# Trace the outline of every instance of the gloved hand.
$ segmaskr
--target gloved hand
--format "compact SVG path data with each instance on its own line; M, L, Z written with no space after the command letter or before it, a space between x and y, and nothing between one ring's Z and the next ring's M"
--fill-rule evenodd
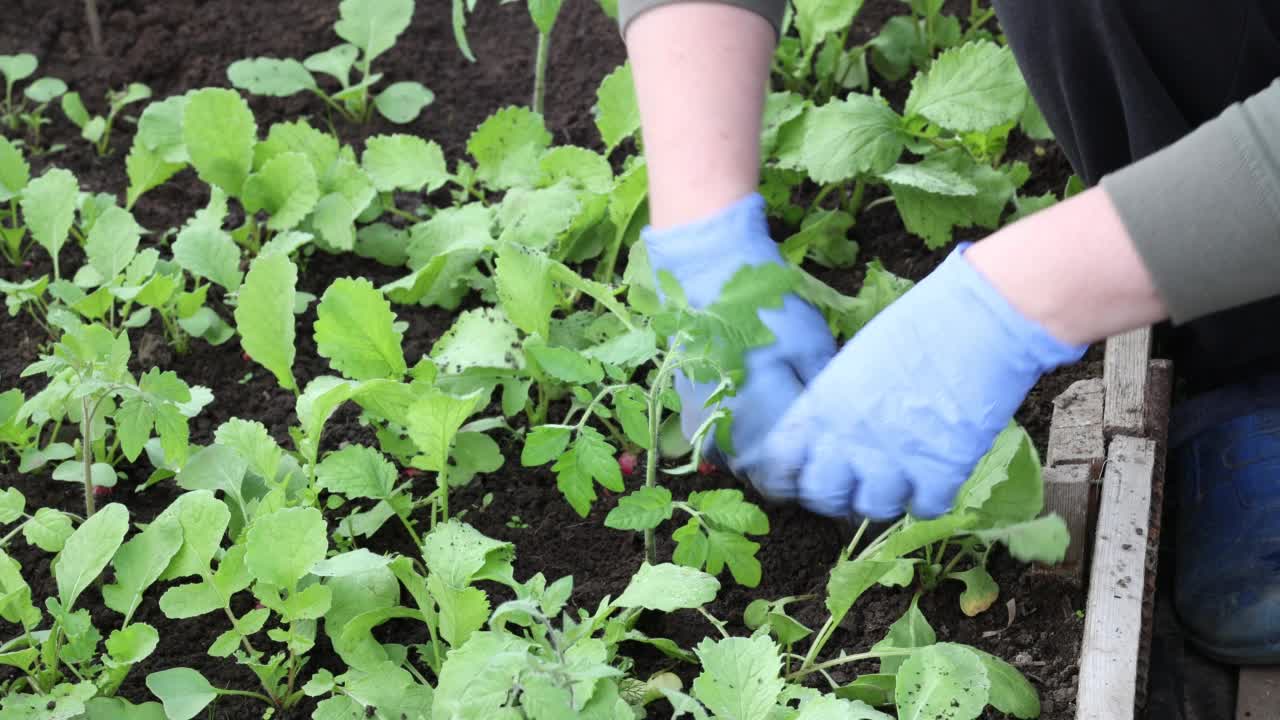
M955 249L942 265L868 323L806 389L771 432L761 450L764 472L755 479L764 495L797 500L812 511L829 516L859 515L875 520L892 519L908 509L917 517L932 518L949 511L956 493L1043 373L1079 359L1088 348L1067 346L1013 308L964 257L965 244Z
M732 412L731 438L736 451L759 446L778 418L835 353L835 341L820 311L795 295L786 296L782 307L761 310L760 317L776 337L774 344L749 350L745 359L746 383L722 404ZM690 306L701 309L716 301L724 284L743 266L785 262L769 234L763 198L755 192L708 219L658 231L648 227L641 233L656 280L661 271L670 272L678 281ZM688 440L714 409L705 406L716 385L709 383L694 383L683 373L677 373L674 383L682 404L681 425ZM702 452L710 459L741 476L753 477L751 468L719 451L710 435Z

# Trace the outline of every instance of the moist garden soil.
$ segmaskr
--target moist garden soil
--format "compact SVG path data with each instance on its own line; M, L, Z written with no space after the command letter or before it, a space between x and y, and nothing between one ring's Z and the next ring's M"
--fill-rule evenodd
M9 0L0 29L0 54L31 52L41 60L39 74L61 77L98 113L107 89L143 81L161 98L204 86L227 86L225 68L240 57L303 57L333 46L337 2L313 0L99 0L106 41L106 60L91 56L80 0ZM409 126L395 126L377 116L366 128L336 123L341 138L359 149L369 135L407 131L439 142L449 158L462 158L469 133L496 108L528 102L536 37L523 3L480 2L467 30L478 62L466 61L453 40L447 2L420 0L412 26L378 63L387 80L418 80L435 92L436 102ZM519 468L517 440L504 437L505 467L455 491L453 503L481 533L516 544L516 577L574 575L573 606L594 609L602 597L620 594L643 556L639 534L605 529L602 519L617 501L607 494L584 520L562 498L548 469ZM970 619L958 610L959 582L923 595L920 606L942 639L972 644L1016 664L1039 690L1046 720L1073 718L1084 589L1049 571L1015 562L999 551L991 563L1002 594L989 611ZM189 354L175 354L155 325L132 333L135 372L154 366L175 370L187 382L212 388L215 399L191 424L192 443L208 443L216 426L234 416L260 421L285 445L294 402L267 371L243 359L236 341L214 348L198 340ZM814 595L820 600L791 606L798 620L816 629L825 617L821 602L829 570L852 529L791 506L770 506L747 487L750 499L767 507L773 531L762 541L763 582L755 589L740 587L726 575L711 612L742 633L742 613L751 599ZM592 0L566 0L552 40L546 118L556 142L600 149L591 113L597 86L626 57L616 26ZM143 682L148 673L181 665L196 669L221 688L258 689L250 671L204 653L228 623L221 615L171 622L157 608L161 588L152 590L136 619L156 626L162 639L158 651L133 671L120 693L134 702L152 699ZM55 164L75 172L84 190L122 194L127 184L122 156L133 140L129 122L118 122L111 157L100 159L56 107L46 137L67 147L59 154L32 159L34 175ZM891 204L864 212L851 232L865 260L879 258L890 272L918 280L939 264L950 248L931 251L905 231ZM830 647L858 652L879 640L912 600L909 590L871 590L851 612ZM157 235L181 224L208 201L207 188L189 169L139 200L134 216ZM41 386L38 378L19 378L20 371L37 358L46 336L34 322L0 315L0 388L19 387L29 396ZM1033 391L1017 416L1044 451L1053 398L1074 380L1100 373L1100 352L1095 348L1084 363L1046 377ZM402 272L359 257L317 254L302 262L298 288L318 296L337 277L365 276L380 284L398 278ZM18 474L11 458L0 459L0 485L22 490L31 507L82 508L81 486ZM1009 151L1034 171L1025 193L1060 192L1071 170L1053 144L1034 144L1019 135ZM110 499L127 505L136 524L151 520L180 493L172 482L136 492L150 469L135 465ZM452 322L451 312L399 305L397 315L409 324L403 346L410 363L423 354ZM698 613L686 612L646 619L644 629L689 647L716 631ZM325 123L319 99L250 97L260 128L305 114ZM55 591L48 555L18 540L11 549L41 602ZM300 385L329 370L311 340L314 308L299 318L296 375ZM376 441L348 407L329 421L326 448ZM897 0L867 0L851 40L860 43L905 6ZM213 718L257 718L264 708L254 700L222 697L210 710ZM738 486L729 476L696 476L665 481L678 498L697 488ZM402 528L387 524L369 548L378 552L415 552ZM670 662L646 646L626 646L641 675L668 668ZM308 669L343 670L322 632ZM50 271L50 260L33 251L31 268L0 267L0 277L11 280ZM842 292L855 293L863 272L814 270ZM401 643L421 642L417 627L388 624L381 632ZM88 594L96 626L106 633L120 620ZM83 260L74 244L63 251L62 266L73 270ZM309 718L314 706L309 701L279 718ZM670 527L662 527L660 556L671 557ZM903 84L880 84L889 98L905 97ZM965 16L969 3L951 0L948 11ZM654 703L651 716L666 716L666 703ZM691 668L671 666L689 684ZM842 682L869 664L834 676ZM212 305L230 318L215 296Z

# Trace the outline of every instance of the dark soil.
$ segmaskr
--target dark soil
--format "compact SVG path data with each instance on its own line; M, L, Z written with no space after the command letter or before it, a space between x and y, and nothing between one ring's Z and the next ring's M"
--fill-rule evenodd
M337 3L294 0L266 3L235 0L99 0L107 42L107 62L91 57L79 0L12 0L0 33L0 54L31 51L41 60L41 73L62 77L98 112L105 91L135 80L149 84L159 99L194 87L227 85L225 68L236 59L253 56L302 57L332 46ZM366 128L337 124L343 139L358 146L371 134L406 131L438 141L450 158L463 158L469 133L497 107L528 102L535 37L522 3L480 2L468 31L478 62L468 63L454 44L446 2L420 2L411 30L377 64L388 80L417 79L436 92L436 102L408 127L376 119ZM549 579L575 575L574 606L594 609L601 597L620 593L642 557L639 536L603 528L602 519L617 499L606 496L587 519L579 518L564 501L547 469L519 469L517 448L505 439L508 464L457 492L453 503L482 533L517 544L517 578L541 572ZM960 614L956 582L923 597L922 608L942 639L974 644L1018 665L1040 691L1046 719L1073 718L1083 589L1055 575L996 555L992 566L1002 594L991 610L973 619ZM171 368L190 383L211 387L216 400L192 423L192 442L208 443L216 426L233 416L261 421L285 444L294 402L263 369L243 361L237 342L213 348L201 342L185 356L173 353L153 326L133 335L135 366ZM589 0L568 0L555 31L549 75L548 124L558 142L599 147L591 113L598 81L625 59L615 25ZM847 528L788 505L767 507L773 529L759 553L765 576L760 588L744 589L727 577L711 612L741 631L743 610L752 599L824 593L828 570L849 537ZM143 681L148 673L176 666L193 667L222 688L257 689L256 678L236 664L209 658L204 651L227 626L223 617L171 622L159 612L154 588L136 619L157 626L163 640L157 652L132 673L121 694L137 702L151 699ZM56 108L46 136L68 146L61 154L32 160L36 173L53 164L75 171L83 189L122 194L126 183L121 155L132 141L129 122L118 123L113 157L100 160ZM891 207L865 212L852 232L865 260L878 257L891 272L919 280L941 261L948 249L930 252L905 232ZM829 647L857 652L877 641L911 601L908 591L874 590L855 608ZM140 223L157 233L179 224L207 202L207 192L188 170L140 200L134 211ZM45 335L29 318L4 316L0 328L10 347L0 355L0 388L20 387L29 395L41 388L40 377L19 378L20 371L38 357ZM379 283L399 277L398 271L358 257L317 254L303 267L299 288L318 296L336 277L367 276ZM1052 398L1073 380L1101 373L1096 350L1085 363L1045 378L1017 414L1044 450ZM0 487L14 485L26 495L30 507L83 508L79 487L19 474L11 457L0 458ZM111 498L128 506L135 523L150 520L176 498L178 488L168 483L135 492L150 470L137 465ZM1009 151L1035 170L1028 191L1060 190L1070 171L1059 150L1020 139ZM410 325L403 342L410 363L426 352L452 320L446 312L396 308ZM302 97L251 100L260 127L305 113L324 123L322 103ZM648 620L646 630L689 647L715 630L697 613ZM19 540L9 549L22 564L40 602L54 591L49 556ZM312 311L299 318L296 375L301 384L329 369L311 340ZM349 408L330 421L326 448L374 439ZM868 35L904 7L896 0L868 0L859 32ZM214 718L254 718L263 708L251 700L224 698L213 707ZM374 551L415 553L404 530L388 525L374 540ZM732 478L695 476L668 483L678 497L700 487L736 485ZM322 632L308 669L342 669ZM0 267L0 277L10 280L50 270L48 258L33 251L31 268ZM666 667L667 660L644 646L628 647L645 674ZM824 618L820 601L793 606L797 619L816 629ZM821 274L842 291L855 292L860 272ZM105 634L120 622L117 615L93 604L94 622ZM72 246L60 258L72 270L83 260ZM313 705L306 703L280 718L309 718ZM402 643L420 628L390 626ZM670 557L670 528L663 527L660 554ZM969 4L952 0L948 9L964 15ZM689 668L673 668L689 682Z

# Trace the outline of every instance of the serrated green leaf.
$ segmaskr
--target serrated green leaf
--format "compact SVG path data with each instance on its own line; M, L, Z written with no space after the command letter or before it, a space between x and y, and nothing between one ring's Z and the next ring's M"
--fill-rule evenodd
M717 717L736 720L765 720L771 716L785 685L780 675L782 664L776 645L767 635L749 638L735 637L714 641L709 638L702 640L695 649L704 670L693 682L693 695Z
M344 88L350 85L350 71L360 52L359 48L349 43L343 43L327 50L314 54L305 59L303 65L309 70L329 75L339 81Z
M72 608L82 592L98 577L119 548L128 529L129 512L120 503L111 503L85 520L67 540L55 561L54 572L60 602L68 611Z
M488 720L514 720L518 715L500 713L517 677L527 667L529 648L528 642L512 634L485 631L474 633L463 646L452 651L442 670L433 700L431 718L484 718Z
M36 510L32 517L22 527L24 537L30 544L34 545L47 552L53 553L60 552L73 531L71 519L65 514L53 508L41 507Z
M596 103L593 110L595 123L609 152L623 141L640 130L640 115L630 63L626 61L603 79L597 91Z
M539 174L539 161L543 152L550 146L552 139L544 124L543 118L527 108L513 106L501 109L485 120L469 138L466 150L476 159L476 175L484 183L495 189L506 189L519 186L532 186Z
M314 324L317 354L328 359L335 370L354 380L366 380L387 378L398 379L403 377L407 369L401 345L403 333L396 329L396 317L385 297L366 279L339 278L325 292L317 308L317 319Z
M450 178L442 150L438 144L415 136L400 134L375 136L369 139L361 161L363 168L372 179L377 190L387 192L399 189L414 192L432 192L443 186Z
M125 270L136 254L141 235L142 229L127 210L112 205L99 217L89 232L85 248L88 263L103 279L105 285Z
M436 526L423 540L423 558L431 574L438 575L448 587L459 589L465 588L489 566L510 562L514 555L514 545L489 538L470 525L455 518Z
M218 550L230 520L230 512L226 503L218 499L209 490L198 490L183 494L160 515L155 522L160 522L167 516L176 517L183 533L182 545L160 579L169 580L207 573L212 559Z
M522 466L529 467L543 465L559 457L566 449L572 436L572 428L565 426L541 426L533 429L526 438L521 457Z
M245 564L256 579L282 588L293 589L316 563L324 559L328 545L326 524L318 508L285 508L255 519L248 532ZM281 548L287 548L289 552L282 552Z
M172 668L147 675L146 684L150 691L163 702L166 717L170 720L190 720L195 717L217 697L217 690L198 672L188 668Z
M424 108L434 102L434 93L420 83L411 81L402 81L391 84L374 98L375 106L384 117L396 124L407 124L417 118Z
M244 183L242 197L246 210L250 213L265 211L270 216L266 226L273 230L282 231L294 228L315 208L319 197L318 182L311 162L305 154L294 152L285 152L277 155L265 163L259 171L250 175Z
M221 88L206 88L191 94L183 114L183 138L191 163L203 181L219 187L231 196L239 196L252 167L254 145L256 141L257 127L252 111L237 91Z
M373 448L356 445L352 445L329 454L316 468L318 487L329 492L338 493L350 498L386 499L390 497L398 474L394 465Z
M145 623L135 623L112 632L105 644L109 655L106 665L117 667L130 667L149 657L158 646L159 634L152 626Z
M975 535L987 543L1000 542L1005 544L1014 558L1022 562L1037 562L1052 565L1062 562L1071 539L1064 520L1057 513L1032 520L996 528L976 531Z
M68 171L60 168L53 168L29 183L22 196L21 205L25 223L36 242L46 249L54 260L55 278L60 277L58 256L67 238L75 218L79 185L74 175Z
M129 182L126 197L126 208L132 208L143 194L161 185L185 167L184 163L167 161L161 153L148 148L140 139L136 138L126 159L126 172ZM0 178L0 199L3 199L3 178Z
M514 188L506 194L498 211L498 218L501 229L499 239L501 243L524 246L529 248L548 249L572 227L576 219L580 217L582 209L579 192L565 182L550 186L536 189Z
M409 421L408 432L421 454L416 461L424 469L439 472L444 470L457 432L470 416L482 408L489 396L482 388L464 396L451 395L431 387L409 410Z
M365 62L371 61L394 46L397 37L408 27L414 11L414 0L381 0L377 3L366 0L343 0L339 7L340 17L333 27L337 35L362 50Z
M886 172L881 174L881 179L888 183L914 188L931 194L962 197L971 197L978 193L978 187L959 174L951 170L941 163L932 163L926 160L920 163L908 164L898 164Z
M804 167L815 182L826 185L845 181L864 174L883 172L895 164L902 153L906 140L901 118L884 102L868 96L854 94L843 100L832 101L807 113L802 159Z
M803 48L809 52L828 35L847 30L860 10L863 3L859 0L852 2L845 0L795 0L794 5L795 13L794 20L800 35Z
M13 199L19 197L29 182L30 169L20 150L7 138L0 136L0 202L8 202Z
M988 451L981 459L957 494L952 507L957 511L972 511L980 515L986 527L1011 524L1031 520L1040 515L1044 502L1040 458L1033 441L1025 429L1011 422L996 438Z
M612 189L614 178L612 168L607 159L598 153L585 148L569 145L558 145L545 152L540 161L541 176L538 185L542 187L548 187L563 183L567 183L595 194L607 194Z
M944 51L934 60L927 71L916 76L905 108L907 115L919 115L940 126L955 131L981 131L1015 120L1023 114L1027 99L1026 86L1011 50L986 40L972 42Z
M959 197L929 193L909 186L888 183L907 230L924 239L930 248L940 248L952 241L952 228L977 226L992 229L998 226L1002 214L1014 194L1014 185L1007 175L988 166L975 163L963 150L953 149L935 154L925 161L951 171L976 187L978 191L976 195Z
M285 97L309 90L315 90L317 86L314 78L303 64L291 58L280 59L264 57L237 60L227 68L227 76L232 85L253 94L274 97Z
M672 497L670 491L659 486L642 488L627 496L620 498L618 505L607 515L604 523L606 527L622 530L643 530L652 529L672 517L673 511Z
M691 494L689 502L713 523L723 528L741 533L763 535L769 532L768 516L756 505L747 501L742 491L735 489L717 489L697 492Z
M602 435L592 427L582 427L570 448L560 456L552 467L557 476L557 486L577 513L583 517L587 516L596 497L594 486L595 481L615 492L622 492L624 488L620 469L613 455L614 449Z
M526 345L525 351L547 374L566 383L579 384L597 383L603 380L603 371L600 365L595 361L584 357L579 353L567 348L530 343Z
M185 110L189 98L186 94L173 96L161 101L152 102L141 114L138 121L138 130L135 136L135 144L139 143L167 163L185 165L190 159L185 143L183 129L183 121Z
M644 562L614 604L626 608L642 608L664 612L672 612L676 610L697 608L713 601L720 588L720 582L712 576L694 569L667 563L652 565Z
M102 592L105 605L125 617L124 624L128 623L143 600L143 594L164 572L183 544L183 532L178 518L172 514L151 522L143 531L122 545L112 561L115 572L115 583L104 586Z
M185 270L191 274L214 282L231 292L238 291L243 275L240 269L241 251L229 234L221 229L197 224L187 226L180 231L172 247L174 260Z
M948 643L939 643L918 650L904 661L897 675L895 698L899 720L933 720L940 717L963 718L978 718L987 703L990 690L990 681L980 659L970 647Z
M470 368L499 368L516 369L522 366L523 354L520 347L517 329L500 310L489 308L478 308L462 312L452 326L433 346L430 355L443 372L456 374Z
M275 254L255 258L241 288L235 314L236 325L244 351L274 374L282 388L293 390L298 388L293 374L295 323L294 311L297 270L287 256Z

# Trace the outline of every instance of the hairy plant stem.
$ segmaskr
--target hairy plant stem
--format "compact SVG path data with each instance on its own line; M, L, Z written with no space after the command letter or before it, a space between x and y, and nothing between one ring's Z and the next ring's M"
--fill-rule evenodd
M543 115L544 111L546 88L546 78L549 56L550 34L539 32L536 52L534 86L532 100L532 107L535 113Z

